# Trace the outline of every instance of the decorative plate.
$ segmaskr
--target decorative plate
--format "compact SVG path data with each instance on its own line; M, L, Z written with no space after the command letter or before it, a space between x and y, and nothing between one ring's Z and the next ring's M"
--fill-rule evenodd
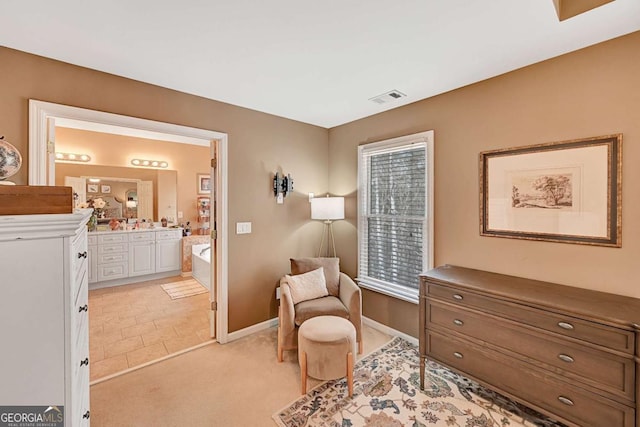
M0 180L3 180L16 174L22 165L22 159L18 150L10 143L0 138Z

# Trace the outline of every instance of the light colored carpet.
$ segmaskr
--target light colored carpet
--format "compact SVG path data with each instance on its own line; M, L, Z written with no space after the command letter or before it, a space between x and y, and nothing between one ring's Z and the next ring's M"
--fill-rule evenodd
M346 379L325 382L273 415L274 422L281 427L386 426L392 427L438 425L446 426L551 427L559 425L545 417L465 378L432 361L427 361L424 392L419 389L419 356L417 347L398 337L361 360L354 366L354 396L349 398Z
M187 280L161 285L161 288L169 295L172 300L183 298L208 292L208 290L197 281L194 279L189 279Z
M300 396L300 380L296 351L286 351L283 364L276 361L277 329L272 328L224 345L213 344L95 385L91 387L91 427L118 426L175 426L274 427L273 413ZM391 337L366 326L363 329L364 355L386 343ZM321 382L309 378L308 388L314 387Z

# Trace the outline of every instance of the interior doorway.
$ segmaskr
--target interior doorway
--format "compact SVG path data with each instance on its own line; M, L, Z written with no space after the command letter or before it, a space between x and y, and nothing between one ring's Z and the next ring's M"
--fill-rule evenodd
M226 233L228 221L227 216L227 149L228 137L225 133L142 119L34 100L30 100L29 109L29 185L55 185L55 131L56 121L87 123L95 130L154 139L160 135L189 143L208 144L215 155L211 170L214 185L211 202L216 206L214 217L210 220L213 224L210 242L212 250L211 275L212 288L210 306L212 317L210 324L211 333L219 343L226 343L228 339L227 271L228 241Z

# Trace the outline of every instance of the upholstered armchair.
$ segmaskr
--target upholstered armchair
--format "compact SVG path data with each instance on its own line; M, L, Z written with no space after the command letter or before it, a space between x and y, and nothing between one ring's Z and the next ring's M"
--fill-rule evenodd
M291 259L291 266L292 276L310 272L322 266L326 282L326 286L328 295L295 303L292 291L297 292L290 287L288 276L284 276L280 281L280 296L277 358L280 363L283 359L283 351L297 349L297 329L305 321L313 317L324 315L338 316L349 320L355 327L358 346L358 353L362 354L362 299L360 289L349 276L339 271L339 258L303 258L301 259Z

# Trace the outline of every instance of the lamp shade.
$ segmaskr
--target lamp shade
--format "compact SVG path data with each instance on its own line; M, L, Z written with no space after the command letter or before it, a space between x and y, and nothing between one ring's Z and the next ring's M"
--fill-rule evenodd
M344 219L344 197L320 197L311 199L311 218L317 220L333 220Z

